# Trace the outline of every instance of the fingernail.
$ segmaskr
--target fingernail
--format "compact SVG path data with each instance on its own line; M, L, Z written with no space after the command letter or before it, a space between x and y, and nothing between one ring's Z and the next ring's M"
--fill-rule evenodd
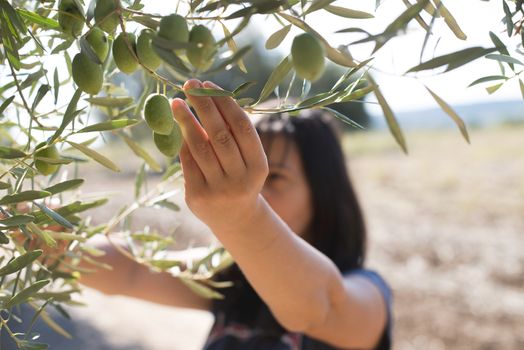
M198 88L202 87L202 85L200 81L196 79L192 79L187 81L186 82L184 85L184 89L188 88L186 89Z

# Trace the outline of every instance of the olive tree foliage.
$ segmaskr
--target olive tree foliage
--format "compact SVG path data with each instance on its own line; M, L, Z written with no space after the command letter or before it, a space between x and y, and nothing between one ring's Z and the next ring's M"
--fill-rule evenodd
M437 22L444 22L457 38L465 40L466 36L442 0L401 0L401 14L382 31L370 33L356 26L375 14L346 8L341 1L321 0L178 0L176 15L164 16L144 12L141 0L93 0L84 4L82 0L0 1L0 331L9 334L20 349L44 349L48 346L33 340L36 332L32 327L22 334L11 332L9 324L16 321L17 306L27 303L37 310L33 322L40 317L63 336L70 336L45 313L50 306L65 314L63 305L76 305L74 297L80 290L77 278L91 269L108 268L96 260L103 253L84 243L94 235L105 235L110 239L112 231L121 230L127 234L128 250L116 246L123 254L153 269L170 271L197 293L212 298L221 298L220 288L228 285L212 282L210 276L232 263L231 257L221 247L210 249L208 256L194 263L169 259L163 253L170 244L170 238L146 231L132 232L124 223L137 209L147 207L179 210L169 185L182 176L177 158L181 137L162 96L183 96L181 85L186 79L227 71L233 67L244 72L257 68L244 65L244 59L251 46L239 47L235 40L254 17L272 17L279 25L265 43L267 51L279 47L293 27L302 33L295 37L290 52L275 67L267 81L245 81L233 90L194 89L189 93L207 96L231 96L250 113L288 112L292 115L304 109L324 109L342 121L357 128L358 124L334 109L333 105L359 100L369 94L374 95L384 114L392 135L403 151L407 152L406 143L393 111L369 71L373 69L373 57L393 38L402 34L409 24L419 26L427 33L421 48L423 52ZM524 97L524 84L521 78L524 37L522 0L501 0L499 16L506 35L518 44L509 49L494 32L490 32L493 45L489 47L468 47L466 40L463 49L427 60L411 68L406 74L435 69L443 74L482 57L498 61L501 70L475 80L471 85L490 83L487 89L491 94L509 80L518 79ZM107 199L85 200L80 191L84 182L77 170L80 163L95 162L111 171L120 172L118 163L92 145L104 132L121 139L128 147L129 154L143 161L135 181L135 202L126 205L106 223L95 225L85 211L105 204ZM327 16L339 16L348 25L337 32L360 34L362 39L337 47L332 46L321 32L308 24L309 15L320 12ZM126 89L113 83L115 74L141 72L145 87L141 96L134 99ZM326 60L346 70L326 91L311 93L311 86L323 73ZM156 149L149 149L133 138L132 129L144 122L153 130ZM428 92L457 125L466 140L468 136L466 126L452 108L428 87ZM357 60L351 56L351 46L366 42L376 44L369 58ZM162 181L152 189L144 189L144 179L151 173L162 174ZM257 99L241 97L254 83L263 87ZM278 105L261 104L273 95L278 97ZM153 120L158 113L168 124L157 126ZM289 100L291 88L298 86L301 94ZM165 166L157 161L157 150L166 156ZM95 109L102 113L104 120L89 117ZM160 102L147 106L151 94ZM380 6L381 0L372 1L376 11ZM131 24L141 31L127 32ZM228 51L229 55L218 55L219 50ZM149 117L142 112L151 108Z

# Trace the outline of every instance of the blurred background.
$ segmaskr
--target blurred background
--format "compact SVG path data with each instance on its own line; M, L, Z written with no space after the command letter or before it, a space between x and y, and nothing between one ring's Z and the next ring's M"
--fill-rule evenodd
M435 103L418 80L401 79L399 74L415 64L403 56L414 41L421 44L424 34L409 31L403 39L399 38L378 61L383 71L375 71L376 77L394 110L407 140L409 155L403 153L389 132L380 111L371 99L335 106L340 111L366 128L358 131L339 122L348 167L363 206L369 233L368 267L379 271L392 287L394 295L394 348L403 350L482 349L524 349L524 103L517 86L507 85L490 96L483 87L465 88L474 80L484 75L497 74L498 66L493 62L477 62L446 76L427 76L422 80L449 102L466 123L472 144L465 142L456 126ZM59 315L54 318L76 337L73 341L63 338L41 324L42 341L50 341L52 349L103 349L196 350L201 348L213 321L212 316L204 312L165 307L124 297L107 296L86 288L83 300L87 306L68 309L72 322ZM86 182L83 188L86 194L110 196L109 204L89 212L95 222L103 222L113 216L124 204L132 202L135 177L142 163L108 134L104 134L106 142L99 151L112 159L120 160L121 173L114 174L96 164L80 165L80 171ZM206 246L216 242L210 231L189 213L181 193L172 200L182 208L179 214L152 209L139 211L133 217L133 225L176 236L175 249ZM249 43L255 46L246 58L246 67L258 67L244 74L237 69L207 77L228 90L247 80L264 82L283 55L284 51L268 53L262 45L271 32L259 32L261 25L254 22L239 40L240 46ZM463 1L448 6L474 44L486 43L489 25L499 26L500 17L493 16L493 4L479 1ZM331 64L322 79L313 85L313 92L329 88L345 71ZM143 88L141 72L129 77L120 74L114 78L138 97ZM381 6L382 27L402 9L398 2ZM154 150L149 130L134 128L137 137L162 161L161 156ZM257 85L247 91L245 96L257 96L263 85ZM147 180L151 187L161 179L151 174ZM457 49L457 44L451 40L449 50ZM417 59L418 46L410 52ZM486 27L478 28L479 22L486 23ZM165 12L155 8L144 11ZM471 11L478 11L472 20Z

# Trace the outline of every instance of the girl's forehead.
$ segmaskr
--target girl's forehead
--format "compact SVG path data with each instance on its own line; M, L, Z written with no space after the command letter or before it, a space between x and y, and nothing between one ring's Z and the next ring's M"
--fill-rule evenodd
M282 135L277 134L267 135L261 135L261 140L267 157L269 166L276 167L293 168L296 161L295 159L297 155L296 147L290 137Z

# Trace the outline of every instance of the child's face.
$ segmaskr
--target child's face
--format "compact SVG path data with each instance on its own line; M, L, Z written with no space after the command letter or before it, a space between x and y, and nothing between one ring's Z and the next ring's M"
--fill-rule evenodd
M268 146L264 144L269 166L269 174L264 185L262 192L263 196L273 209L295 233L307 240L310 237L305 237L306 231L309 225L312 215L311 193L306 179L301 160L297 147L293 141L286 140L282 135L274 136L268 155Z

